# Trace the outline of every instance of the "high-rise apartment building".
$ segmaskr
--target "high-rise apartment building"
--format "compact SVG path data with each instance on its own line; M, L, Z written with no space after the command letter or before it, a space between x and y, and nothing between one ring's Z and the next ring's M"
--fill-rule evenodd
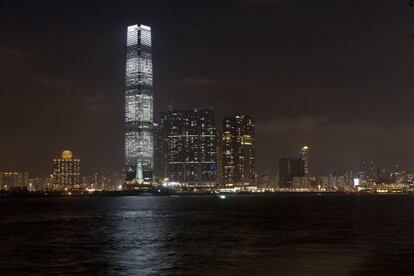
M75 188L80 188L81 183L80 172L80 159L74 158L72 152L68 150L64 150L61 155L61 157L53 160L53 165L52 182L54 189Z
M155 129L154 136L154 180L159 183L165 180L164 179L169 177L168 166L168 147L167 132L165 128L160 125ZM162 113L161 118L162 124L165 120L168 113Z
M229 186L250 185L255 182L255 147L254 124L253 119L247 115L234 115L225 118L223 122L222 139L222 145L221 149L222 157L222 164L223 184Z
M126 89L125 94L125 140L126 184L137 184L150 183L153 179L154 146L153 123L153 82L151 34L151 28L143 25L131 25L127 29L126 77L125 78Z
M217 147L217 131L215 125L214 111L210 109L171 109L167 112L162 113L161 118L160 130L157 148L160 152L157 155L161 156L158 158L161 168L157 170L161 177L169 178L169 180L187 184L208 185L214 184L216 180L216 167L217 157L216 153Z

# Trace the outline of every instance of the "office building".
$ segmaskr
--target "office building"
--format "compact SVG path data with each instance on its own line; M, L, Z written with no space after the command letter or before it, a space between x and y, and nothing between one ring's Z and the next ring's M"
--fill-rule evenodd
M279 186L282 188L292 188L292 185L293 177L301 177L305 176L305 170L304 166L305 162L302 158L284 158L280 160L279 165Z
M125 169L126 177L126 184L150 184L153 179L154 140L153 131L154 126L153 121L153 82L151 32L151 28L143 25L132 25L127 28L126 76L125 79L126 88L125 95L125 159L126 165Z
M226 186L241 186L254 184L255 180L255 147L254 124L253 119L247 115L234 115L225 118L223 122L222 145L221 149L222 155L222 164L223 184Z

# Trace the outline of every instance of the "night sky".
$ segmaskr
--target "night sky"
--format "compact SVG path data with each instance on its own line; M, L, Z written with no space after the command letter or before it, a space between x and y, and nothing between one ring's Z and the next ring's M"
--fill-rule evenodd
M414 170L414 42L411 38L414 28L414 9L409 9L409 1L383 0L282 0L186 1L30 1L1 1L0 6L0 170L28 171L37 177L51 173L51 160L68 147L81 159L84 172L99 170L116 171L123 168L123 109L126 25L144 24L152 27L153 37L155 116L169 105L181 107L215 107L219 127L223 115L235 113L250 113L256 120L256 152L258 172L275 174L279 157L297 156L300 146L309 144L311 172L327 172L338 169L355 169L362 160L373 160L386 167L398 164L409 170Z

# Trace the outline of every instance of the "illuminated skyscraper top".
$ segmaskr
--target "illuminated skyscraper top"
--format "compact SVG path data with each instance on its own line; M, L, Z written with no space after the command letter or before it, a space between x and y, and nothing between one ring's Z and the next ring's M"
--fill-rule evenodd
M151 28L143 25L133 25L127 27L127 43L126 70L125 115L125 147L126 177L127 183L150 183L153 177L153 83L152 62L151 39Z

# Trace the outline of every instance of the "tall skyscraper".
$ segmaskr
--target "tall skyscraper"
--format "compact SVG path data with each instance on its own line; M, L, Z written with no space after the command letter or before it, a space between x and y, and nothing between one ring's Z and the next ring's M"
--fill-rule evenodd
M217 131L215 127L214 111L210 109L172 109L161 115L161 134L162 141L159 147L161 151L160 163L164 168L159 171L164 172L162 177L168 177L171 181L175 181L188 184L205 185L213 185L216 180L216 167L217 157L216 153L217 147Z
M152 61L151 38L151 28L143 25L131 25L127 29L126 79L125 104L125 142L126 184L141 184L145 183L149 184L153 179L154 140L153 129L153 78Z
M80 176L80 159L73 158L72 152L68 150L64 150L61 155L61 158L53 159L53 164L52 183L55 189L74 188L79 188L81 183Z
M309 147L307 146L303 146L300 150L299 155L300 153L300 157L304 162L304 172L305 176L308 176L309 174L309 163L308 165L309 159L309 155L308 157L309 151Z
M279 161L279 186L285 188L291 188L292 186L293 177L303 177L305 174L304 166L305 162L302 158L293 159L295 158L284 158Z
M223 184L236 186L241 185L249 185L255 183L255 145L254 126L253 119L247 115L233 115L225 118L223 123L222 144L221 153L222 151Z

